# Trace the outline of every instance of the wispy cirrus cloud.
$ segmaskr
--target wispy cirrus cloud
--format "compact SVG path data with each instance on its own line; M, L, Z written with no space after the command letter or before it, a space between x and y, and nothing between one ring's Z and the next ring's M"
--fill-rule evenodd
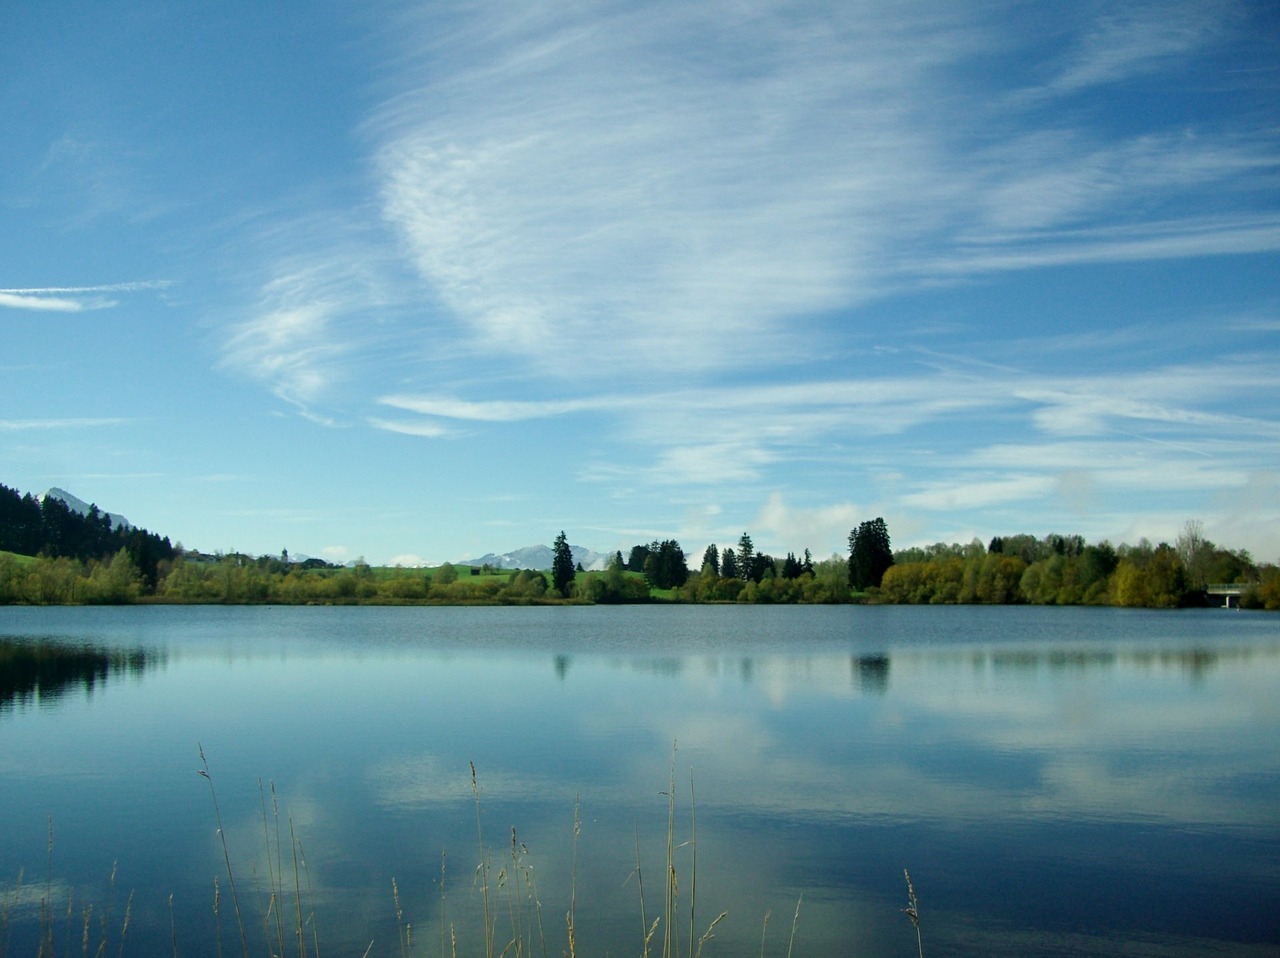
M399 434L424 438L446 438L456 435L457 431L449 426L437 422L426 420L411 421L388 419L381 417L368 417L368 424L377 429Z
M69 417L65 418L31 419L0 419L0 431L38 431L76 429L91 429L123 425L135 421L125 417Z
M1059 95L1155 72L1172 60L1204 48L1213 43L1221 36L1238 5L1230 2L1185 2L1179 3L1130 4L1103 15L1085 30L1062 60L1060 71L1047 86L1046 92Z
M1275 137L1258 130L1150 126L1125 133L1051 108L1063 98L1130 76L1177 70L1180 59L1212 48L1231 27L1230 5L1182 5L1167 16L1153 7L1091 18L1088 11L1047 12L1024 31L1006 23L1011 11L997 5L868 4L817 10L809 5L655 0L627 8L530 2L516 19L497 9L422 7L397 19L381 87L386 95L362 128L375 198L367 207L280 225L263 245L272 273L223 341L224 361L299 405L314 403L336 384L396 365L406 381L431 382L444 362L509 362L516 375L636 382L783 367L821 358L833 340L859 333L859 308L898 291L1050 267L1280 251L1280 218L1252 200L1276 170ZM1047 55L1050 80L1031 84L1021 63L1028 50ZM442 427L373 416L376 427L441 436ZM475 421L512 412L474 408Z
M820 13L801 5L654 2L616 11L531 3L518 19L477 8L438 23L429 14L401 22L406 54L396 59L398 89L368 124L380 180L382 215L399 233L405 254L483 352L521 356L537 371L563 375L674 374L812 359L822 336L793 336L790 324L802 317L819 333L830 330L826 316L908 287L1057 265L1226 255L1280 249L1280 221L1247 200L1276 169L1273 137L1153 127L1125 134L1026 105L1013 63L1024 49L1048 42L1057 53L1056 79L1036 90L1049 100L1135 75L1177 68L1180 56L1203 52L1228 28L1230 6L1182 5L1170 14L1155 6L1090 21L1078 11L1047 17L1024 37L1010 34L1000 8L860 5Z
M1280 222L1273 196L1278 138L1243 110L1209 118L1193 100L1147 112L1115 99L1200 78L1238 27L1231 3L1111 10L1006 4L829 4L654 0L624 7L532 1L519 10L421 5L396 20L377 88L381 101L358 132L367 151L370 202L346 213L286 224L262 244L269 270L222 342L224 362L305 410L349 388L346 416L377 430L430 440L466 439L563 428L574 437L574 476L617 498L660 489L665 509L690 488L705 498L726 487L754 510L777 488L789 494L805 475L833 487L857 475L860 504L897 503L902 513L995 510L1004 502L1080 504L1136 489L1121 468L1185 479L1189 490L1229 489L1251 470L1269 470L1264 449L1276 442L1269 350L1191 365L1165 363L1176 335L1204 341L1194 319L1129 303L1096 317L1057 302L1042 312L1029 272L1089 266L1252 257L1280 252ZM1000 289L997 319L934 302L930 316L896 304L937 287ZM771 511L779 528L845 522L851 509L844 494Z
M401 232L409 256L486 348L524 353L540 366L564 371L585 350L603 372L629 367L696 369L807 354L804 344L774 324L782 317L818 313L865 299L876 286L864 254L872 232L894 221L895 191L886 189L886 166L908 157L922 161L898 165L897 180L919 170L915 197L931 189L920 138L900 116L906 90L936 60L951 55L871 17L863 32L824 33L812 18L758 8L732 10L659 3L596 19L568 20L554 7L534 4L516 26L482 14L431 54L458 64L442 83L427 80L387 106L378 119L384 214ZM674 51L705 39L697 62ZM874 65L891 56L896 69L878 72Z
M281 302L238 325L226 341L224 362L272 385L274 393L282 399L303 405L317 398L330 383L334 362L348 349L331 334L335 310L334 304L322 300L314 302Z
M839 548L854 518L885 513L903 536L919 526L921 516L944 516L982 532L1016 509L1031 510L1055 527L1066 522L1089 536L1117 536L1117 523L1132 523L1137 507L1152 512L1165 494L1221 496L1267 475L1280 476L1274 453L1279 427L1273 419L1218 412L1248 402L1264 408L1280 399L1262 366L1219 362L1197 367L1167 367L1136 373L1099 372L1052 377L1009 369L997 378L954 373L626 395L597 394L570 400L488 401L393 396L402 419L372 420L374 428L433 438L562 420L577 447L574 477L622 499L667 495L672 506L709 495L749 500L773 488L796 494L798 477L844 472L846 493L835 499L794 507L770 497L750 528L788 547ZM737 529L698 526L705 541L723 540ZM1164 534L1157 523L1139 534ZM599 422L584 429L584 416Z
M444 396L391 395L380 399L381 404L430 417L481 422L516 422L605 409L615 409L632 401L626 398L605 396L560 400L470 401Z
M965 410L991 408L1001 402L974 377L957 377L948 388L938 388L936 381L925 376L765 384L748 387L718 387L640 392L590 394L566 399L472 401L450 396L399 394L379 398L379 404L423 417L423 424L464 423L512 423L594 413L627 419L627 436L639 441L678 443L683 436L704 450L711 446L704 437L714 435L720 443L742 433L767 442L798 444L837 428L868 434L895 434L911 426ZM676 458L703 459L706 455L690 449ZM388 421L379 418L375 424L388 429ZM429 428L420 434L435 435Z
M1040 498L1053 490L1056 481L1051 477L1034 475L1014 475L975 482L933 481L920 483L918 489L903 496L900 501L904 506L941 511L954 511Z
M219 327L221 366L266 384L276 396L323 422L333 421L310 411L314 405L330 398L338 387L386 364L395 324L391 315L405 294L389 279L385 252L367 230L351 224L348 218L317 215L262 230L254 241L262 249L268 274L238 316Z
M0 307L47 312L65 312L72 313L110 308L119 304L119 299L109 295L167 288L171 282L158 280L89 286L0 289Z
M389 396L382 401L409 418L373 421L380 428L437 438L477 424L521 423L585 415L606 416L601 433L647 451L643 461L616 462L602 451L581 477L606 484L701 487L726 483L767 483L773 471L805 462L859 462L861 468L911 461L927 475L928 461L915 446L921 441L966 476L1002 475L1001 484L985 493L969 492L963 506L1046 493L1065 471L1088 461L1102 471L1153 475L1174 459L1195 489L1212 482L1235 482L1243 468L1266 466L1266 456L1245 457L1249 445L1280 440L1280 424L1264 415L1239 415L1239 400L1280 401L1266 361L1226 361L1117 373L1047 375L985 364L977 371L934 355L929 373L806 383L586 395L568 400L470 402L447 397ZM999 420L1002 432L1020 435L1019 443L1001 445L1017 452L985 462L973 452L987 447L973 440ZM907 503L958 502L953 492L940 497L925 478ZM1186 463L1221 457L1232 464L1214 469ZM1217 445L1227 438L1244 445L1228 455ZM954 476L938 482L938 491L958 483Z

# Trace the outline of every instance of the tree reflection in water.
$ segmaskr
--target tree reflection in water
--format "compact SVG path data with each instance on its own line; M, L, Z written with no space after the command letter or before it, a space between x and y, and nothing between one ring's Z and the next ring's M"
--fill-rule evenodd
M80 688L90 696L99 685L106 685L113 677L140 675L148 668L158 664L156 654L140 649L105 649L52 642L19 642L0 638L0 713L56 702L68 692Z

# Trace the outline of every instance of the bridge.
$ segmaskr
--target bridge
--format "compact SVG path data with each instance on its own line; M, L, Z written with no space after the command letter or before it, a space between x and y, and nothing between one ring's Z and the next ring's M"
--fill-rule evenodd
M1239 607L1239 599L1243 592L1245 585L1237 583L1219 583L1205 585L1205 592L1207 596L1219 596L1224 597L1226 608L1232 608L1232 598L1237 600L1236 607Z

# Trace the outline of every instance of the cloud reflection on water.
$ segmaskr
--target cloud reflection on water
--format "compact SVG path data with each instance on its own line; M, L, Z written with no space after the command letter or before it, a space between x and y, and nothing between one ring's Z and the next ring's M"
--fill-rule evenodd
M1280 651L1271 617L1136 617L1013 610L985 619L971 611L795 610L791 621L760 610L582 610L582 616L509 610L221 610L238 637L204 643L174 638L165 669L110 674L115 693L90 704L66 696L53 708L0 715L6 737L0 811L40 832L44 811L29 794L41 790L64 822L94 806L58 768L72 763L95 774L93 795L194 794L160 810L176 818L154 826L201 889L220 865L204 795L191 780L195 740L203 741L215 765L233 857L251 864L261 857L262 827L254 776L273 781L306 843L317 897L358 926L387 921L390 877L418 896L420 921L446 850L465 912L478 842L468 763L476 763L487 840L499 849L515 825L543 868L549 902L568 885L573 803L582 807L581 872L596 942L632 941L609 924L632 918L635 890L621 885L634 866L637 831L650 868L661 859L673 742L684 837L691 789L697 789L700 882L735 915L719 936L722 948L759 949L760 917L773 908L772 932L783 933L796 897L805 894L805 940L820 952L856 943L860 954L892 953L898 931L901 865L919 876L939 948L971 952L976 941L1035 940L1028 953L1053 954L1054 942L1085 942L1097 955L1113 951L1132 924L1145 936L1169 934L1167 954L1211 953L1243 910L1278 888L1273 864L1280 823L1273 799L1280 782ZM1022 635L943 640L928 628L963 629L977 620ZM1103 894L1140 917L1090 917L1083 933L1079 909L1104 907ZM1170 931L1197 896L1214 904L1197 927ZM139 755L179 755L181 790L164 783L170 765L139 763ZM654 631L653 641L602 634L602 620ZM1017 913L1018 880L1040 889L1026 916ZM131 842L124 825L101 825L102 842ZM484 641L464 642L466 623L485 624ZM1117 638L1097 623L1148 627ZM707 622L743 641L706 640ZM770 622L767 642L740 628ZM808 627L786 644L785 621ZM1257 917L1254 938L1272 933ZM0 844L0 865L16 851ZM899 614L913 629L894 632Z

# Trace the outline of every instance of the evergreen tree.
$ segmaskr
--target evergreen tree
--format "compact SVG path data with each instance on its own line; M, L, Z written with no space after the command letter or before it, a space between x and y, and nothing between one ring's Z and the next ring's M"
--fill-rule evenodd
M885 572L894 562L887 525L882 517L865 521L849 534L849 582L857 592L880 585Z
M630 551L626 566L626 570L634 572L644 572L644 563L650 552L650 548L645 545L635 545Z
M752 540L748 533L744 531L739 540L737 555L738 575L745 580L750 579L754 570L754 549Z
M750 580L758 583L767 578L775 578L777 574L777 562L771 555L757 551L752 558Z
M575 575L575 566L571 551L563 529L555 540L552 573L554 587L563 597L568 598Z
M704 568L709 564L714 575L719 576L721 571L720 564L720 558L717 544L711 543L704 552L703 564Z
M737 578L739 574L739 568L736 555L732 547L726 547L721 558L721 566L720 575L724 578L728 579Z
M677 540L666 540L658 544L657 550L651 550L645 564L644 575L649 585L654 588L665 589L678 587L684 585L688 578L688 569L684 553Z

